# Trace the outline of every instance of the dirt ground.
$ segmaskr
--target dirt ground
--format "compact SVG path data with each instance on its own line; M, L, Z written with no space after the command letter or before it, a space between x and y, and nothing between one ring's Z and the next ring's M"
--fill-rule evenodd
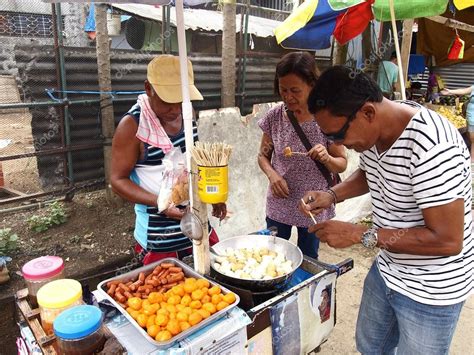
M5 215L0 215L0 228L11 228L19 237L18 249L9 255L13 260L8 266L11 279L8 284L0 286L0 297L5 296L24 286L23 279L19 273L23 264L30 260L43 255L57 255L62 257L66 262L65 270L67 275L85 275L88 271L92 274L113 260L131 258L133 242L134 214L132 204L126 204L120 208L113 208L108 206L103 191L77 194L71 202L64 202L63 205L69 218L66 223L41 233L37 233L30 230L27 219L35 215L44 215L48 208L36 209Z
M0 297L4 297L23 287L23 280L18 273L25 262L41 255L60 255L66 262L66 274L73 275L92 273L113 260L125 259L132 256L134 214L132 205L127 204L121 208L112 208L107 206L104 191L77 194L71 202L64 204L69 220L64 224L42 233L35 233L30 230L26 221L29 216L43 214L45 209L24 212L0 216L0 228L8 227L18 234L20 241L18 250L11 254L13 261L8 265L12 279L7 285L0 286ZM354 337L355 327L364 278L376 254L358 246L342 250L337 250L321 245L320 257L323 262L336 263L348 258L354 258L354 269L343 275L337 280L337 323L328 341L322 345L320 355L336 354L357 354ZM452 345L450 353L455 355L474 354L474 341L472 337L474 333L474 297L471 297L464 306Z
M355 327L362 291L364 279L376 255L367 251L361 246L354 246L350 248L337 250L329 247L326 245L322 245L319 253L321 261L332 263L336 263L351 257L354 261L354 269L338 278L336 287L337 297L337 323L328 341L321 346L321 355L346 354L358 354L355 343ZM466 302L463 308L450 349L450 354L455 355L461 355L474 354L474 339L471 334L474 334L474 298L472 295Z

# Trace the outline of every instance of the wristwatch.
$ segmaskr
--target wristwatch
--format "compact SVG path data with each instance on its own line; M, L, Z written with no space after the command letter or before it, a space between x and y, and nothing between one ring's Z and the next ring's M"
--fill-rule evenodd
M362 234L361 238L361 242L363 246L369 249L373 249L377 246L378 238L377 232L378 228L376 227L372 227Z

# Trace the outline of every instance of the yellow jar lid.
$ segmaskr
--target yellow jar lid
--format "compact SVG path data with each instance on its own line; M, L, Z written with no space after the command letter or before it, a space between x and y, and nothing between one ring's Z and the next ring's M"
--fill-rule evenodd
M82 298L82 289L81 285L78 281L71 279L60 279L48 283L41 287L37 293L37 301L40 306L44 308L50 308L54 309L67 307Z

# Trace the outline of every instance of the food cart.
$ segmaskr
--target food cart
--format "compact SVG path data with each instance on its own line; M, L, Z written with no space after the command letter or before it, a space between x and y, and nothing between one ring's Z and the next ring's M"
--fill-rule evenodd
M184 337L161 344L155 342L122 310L108 319L105 324L112 334L117 338L130 354L165 354L172 353L199 354L209 353L218 354L222 353L255 354L269 353L280 354L305 354L317 349L329 336L336 322L336 278L353 268L352 258L335 265L330 265L304 256L300 266L292 276L280 287L268 290L255 291L228 284L223 284L214 274L204 275L210 282L221 285L223 289L237 294L239 302L236 306L231 307L209 322L204 322ZM98 291L94 292L100 305L107 307L109 303L104 287L110 280L106 280L98 286ZM126 281L131 275L135 275L142 270L136 270L115 278ZM185 272L192 276L197 276L190 266ZM160 262L144 267L151 271ZM179 261L173 260L177 264L184 266Z

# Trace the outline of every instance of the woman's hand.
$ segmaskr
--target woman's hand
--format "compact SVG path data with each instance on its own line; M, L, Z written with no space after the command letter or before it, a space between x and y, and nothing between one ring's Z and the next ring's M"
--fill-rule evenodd
M270 186L273 195L278 198L287 198L289 195L289 189L286 181L277 173L274 173L269 176Z
M324 164L328 162L330 160L330 156L326 148L321 144L316 144L308 153L309 156L314 160L320 161L320 162Z
M184 209L180 209L176 207L169 207L169 208L163 211L162 213L166 216L172 219L174 219L180 221L182 218L186 210Z
M225 203L219 203L217 204L213 204L212 207L212 215L222 221L225 218L227 214L227 208Z

